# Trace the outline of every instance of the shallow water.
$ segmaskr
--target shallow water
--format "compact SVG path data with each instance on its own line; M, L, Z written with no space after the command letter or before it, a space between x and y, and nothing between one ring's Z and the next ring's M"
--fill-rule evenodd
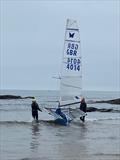
M99 160L120 160L120 126L119 128L120 120L120 113L104 113L96 112L88 113L85 124L81 123L79 119L75 119L70 125L66 126L61 126L41 121L38 123L32 122L31 115L30 100L0 100L0 148L1 146L0 153L0 159L3 160L94 160L92 159ZM36 93L38 99L39 105L42 100L51 99L57 99L58 95L55 97L56 93L52 92L44 92L43 97L41 97L42 93L41 91L34 92L28 93L33 96ZM100 108L115 108L120 109L120 105L100 104L96 104ZM92 96L97 99L96 94L92 93L91 97L88 96L90 100ZM56 104L44 103L48 105L46 106L51 106ZM94 106L95 104L88 104L88 106ZM111 98L104 94L103 97ZM21 95L20 92L15 94Z
M66 127L42 122L43 123L35 123L37 124L29 123L24 123L22 122L1 124L1 152L1 160L21 160L23 159L30 160L28 159L35 160L43 159L48 160L63 160L61 159L69 160L96 159L103 159L103 160L107 159L111 160L115 159L119 159L120 153L119 124L119 120L110 121L106 120L101 122L102 121L86 122L84 125L79 122L75 122Z

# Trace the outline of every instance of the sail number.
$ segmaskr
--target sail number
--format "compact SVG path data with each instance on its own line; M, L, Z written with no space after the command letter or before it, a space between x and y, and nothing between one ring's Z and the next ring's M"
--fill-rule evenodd
M67 55L70 55L77 56L78 44L70 43L68 43L67 50Z
M75 43L68 43L66 52L69 57L68 59L67 57L67 63L66 68L69 70L80 71L80 66L81 64L80 65L81 61L80 63L80 58L74 58L76 57L78 52L77 53L79 45Z
M66 68L69 70L79 71L80 69L80 59L76 58L68 58L67 60L67 64Z

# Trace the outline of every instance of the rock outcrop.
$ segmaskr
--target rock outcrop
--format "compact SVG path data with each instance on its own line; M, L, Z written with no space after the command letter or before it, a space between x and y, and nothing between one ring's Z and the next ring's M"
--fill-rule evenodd
M115 104L119 105L120 103L120 98L116 98L118 99L108 100L95 101L94 103L104 103Z
M30 96L24 97L13 95L0 95L0 99L8 99L6 100L15 99L29 99L27 98L33 99L35 97Z
M93 112L97 111L102 112L112 112L115 111L111 108L109 109L104 108L100 109L95 107L87 107L87 112Z

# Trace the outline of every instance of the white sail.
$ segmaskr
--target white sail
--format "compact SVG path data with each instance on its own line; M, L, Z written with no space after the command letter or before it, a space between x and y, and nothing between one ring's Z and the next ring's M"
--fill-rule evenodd
M81 61L80 41L80 38L79 29L77 25L77 21L68 19L67 21L65 35L64 48L62 60L61 74L60 87L60 99L61 103L64 101L71 100L75 99L76 96L80 97L81 95L81 83L82 78Z

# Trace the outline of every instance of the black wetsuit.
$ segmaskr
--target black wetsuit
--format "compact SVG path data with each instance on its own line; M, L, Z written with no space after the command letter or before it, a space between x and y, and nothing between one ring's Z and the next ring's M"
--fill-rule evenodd
M86 113L87 107L87 106L86 102L81 102L80 106L80 110L81 110ZM81 117L80 118L84 123L85 119L85 116Z
M38 110L41 111L37 103L36 102L32 102L31 106L32 110L32 115L35 120L38 120Z

